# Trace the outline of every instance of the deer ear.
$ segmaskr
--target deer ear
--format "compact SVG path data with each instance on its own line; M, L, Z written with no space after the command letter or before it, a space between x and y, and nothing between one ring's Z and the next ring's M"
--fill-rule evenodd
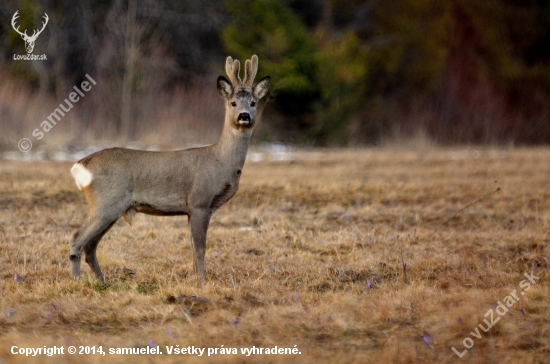
M223 76L219 76L217 80L217 89L219 94L223 97L227 99L231 98L231 97L233 93L233 87L231 83L224 77Z
M269 89L270 85L271 77L267 76L263 78L254 86L254 95L259 99L260 99L266 95Z

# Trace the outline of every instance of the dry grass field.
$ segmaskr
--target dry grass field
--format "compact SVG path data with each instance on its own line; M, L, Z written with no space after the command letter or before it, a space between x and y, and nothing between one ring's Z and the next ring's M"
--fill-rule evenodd
M213 216L207 239L206 284L192 276L192 255L186 218L137 215L132 228L121 219L99 244L98 257L109 285L99 285L83 261L83 280L75 281L70 277L69 238L85 218L88 206L69 175L70 163L0 161L0 363L128 362L147 363L290 363L548 363L550 359L550 149L433 149L409 150L387 149L297 151L291 161L246 163L237 195ZM107 355L71 355L27 357L10 353L14 345L22 347L67 346L102 346ZM236 349L239 354L167 355L167 346ZM301 355L242 355L240 348L294 348L295 344ZM164 355L110 355L108 348L143 348L159 346ZM478 328L486 320L495 325L486 332ZM525 273L536 275L528 290Z

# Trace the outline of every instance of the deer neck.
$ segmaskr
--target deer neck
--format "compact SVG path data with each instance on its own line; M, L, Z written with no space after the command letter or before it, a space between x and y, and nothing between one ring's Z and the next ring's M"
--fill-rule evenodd
M244 164L252 132L252 128L242 131L233 128L230 121L226 119L224 125L221 137L214 147L214 149L217 154L218 159L233 166L237 169L241 169Z

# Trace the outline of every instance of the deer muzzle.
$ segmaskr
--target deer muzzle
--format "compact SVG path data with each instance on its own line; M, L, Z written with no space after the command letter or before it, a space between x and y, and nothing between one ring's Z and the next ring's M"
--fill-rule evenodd
M240 125L246 125L250 124L251 120L250 114L248 113L240 113L237 119Z

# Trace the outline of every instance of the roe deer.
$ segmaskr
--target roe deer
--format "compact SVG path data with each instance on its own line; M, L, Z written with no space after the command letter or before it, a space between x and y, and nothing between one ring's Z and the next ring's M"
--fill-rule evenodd
M254 54L250 60L246 60L244 80L239 77L240 63L229 56L226 60L226 69L230 82L221 75L217 80L217 91L225 100L225 120L221 137L215 145L171 152L155 152L116 148L102 150L84 158L72 166L71 171L77 186L85 195L90 209L88 218L72 237L70 257L73 277L79 279L81 256L85 252L85 259L101 283L105 281L96 257L96 249L100 240L121 216L131 225L133 215L137 212L163 216L188 215L194 258L194 270L204 281L204 262L207 231L212 213L230 199L236 193L256 118L258 100L265 96L270 86L270 75L253 85L258 66L258 58Z

